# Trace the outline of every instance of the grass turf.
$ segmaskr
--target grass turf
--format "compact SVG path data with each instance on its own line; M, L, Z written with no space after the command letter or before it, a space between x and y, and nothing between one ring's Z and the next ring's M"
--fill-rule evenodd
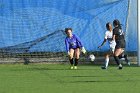
M31 64L27 65L19 64L0 64L0 93L139 93L140 91L140 87L139 89L140 83L140 67L133 66L127 67L127 66L122 69L123 70L118 70L116 66L110 66L107 70L103 70L99 67L101 66L89 65L79 65L77 70L69 70L69 65L67 64Z

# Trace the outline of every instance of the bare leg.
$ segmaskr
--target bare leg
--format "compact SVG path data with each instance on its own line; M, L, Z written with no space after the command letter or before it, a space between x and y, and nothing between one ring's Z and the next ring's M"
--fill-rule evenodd
M70 64L73 65L74 63L73 62L74 50L75 49L70 49L70 53L69 58Z

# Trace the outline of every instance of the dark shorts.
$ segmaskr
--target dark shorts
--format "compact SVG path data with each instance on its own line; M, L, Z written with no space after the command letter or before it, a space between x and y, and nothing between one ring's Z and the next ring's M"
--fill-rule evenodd
M118 40L120 41L116 41L116 44L115 49L124 48L125 48L125 40Z
M78 47L71 47L68 49L74 49L74 50L78 48L80 49L80 47L76 46Z

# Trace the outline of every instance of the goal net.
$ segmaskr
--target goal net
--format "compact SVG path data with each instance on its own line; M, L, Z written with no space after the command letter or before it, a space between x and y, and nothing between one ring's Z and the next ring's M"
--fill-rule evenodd
M0 3L0 57L2 62L11 62L9 61L18 62L22 60L26 61L30 60L32 62L36 61L37 62L47 62L66 61L65 45L64 41L66 36L63 30L67 27L71 27L73 29L73 33L79 36L84 46L89 53L93 53L97 56L102 56L108 47L107 43L101 50L97 48L102 42L104 38L104 34L106 30L105 24L108 22L112 23L114 19L119 19L121 23L126 36L126 51L131 53L132 55L136 55L137 47L134 45L137 45L136 40L136 33L136 29L135 25L130 25L135 23L136 19L131 21L136 14L132 15L133 14L128 13L136 9L131 8L133 4L129 2L135 0L97 0L82 0L28 0L1 0ZM132 39L128 38L132 36Z

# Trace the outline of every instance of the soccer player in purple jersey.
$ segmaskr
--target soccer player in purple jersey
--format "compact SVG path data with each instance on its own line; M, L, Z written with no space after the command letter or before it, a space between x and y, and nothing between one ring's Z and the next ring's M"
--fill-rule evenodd
M86 51L84 47L83 46L83 45L80 40L79 37L78 37L74 34L72 32L72 28L65 28L65 32L67 35L67 37L65 39L66 50L69 56L69 60L71 65L70 69L77 69L78 62L80 53L80 48L84 54L85 52L86 54ZM74 62L75 60L75 64Z

